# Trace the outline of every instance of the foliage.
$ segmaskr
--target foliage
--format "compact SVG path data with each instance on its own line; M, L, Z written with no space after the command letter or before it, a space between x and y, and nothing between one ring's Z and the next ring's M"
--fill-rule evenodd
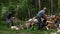
M3 18L4 19L6 15L6 12L11 10L11 9L15 10L16 13L15 16L22 20L23 20L34 17L34 15L35 17L39 9L39 5L38 0L34 1L36 0L0 0L0 19ZM40 9L44 7L48 7L47 8L48 11L45 13L50 14L51 14L51 0L41 0L41 6L40 4L41 8ZM52 6L53 10L53 14L56 14L56 11L59 9L57 8L59 4L60 7L60 0L53 0L53 8ZM59 13L58 11L57 13ZM57 6L57 4L58 4L58 5ZM36 5L37 5L37 6L36 7Z

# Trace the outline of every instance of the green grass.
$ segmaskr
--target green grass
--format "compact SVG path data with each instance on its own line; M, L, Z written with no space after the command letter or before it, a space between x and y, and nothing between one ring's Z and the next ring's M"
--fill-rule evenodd
M18 30L13 30L6 26L6 22L4 21L0 21L0 34L51 34L51 32L56 32L56 30L41 30L43 31L37 30L37 26L35 25L36 26L29 28L31 29L26 30L28 29L24 29L17 31ZM25 22L26 21L21 21L21 24L24 24ZM60 34L59 32L58 34ZM16 23L15 22L15 24L16 24Z

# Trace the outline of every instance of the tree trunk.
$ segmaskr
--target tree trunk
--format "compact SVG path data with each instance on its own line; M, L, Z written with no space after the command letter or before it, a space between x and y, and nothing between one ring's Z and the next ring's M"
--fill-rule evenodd
M53 0L51 0L51 16L53 13Z
M39 3L39 11L40 9L40 0L38 1Z
M29 6L27 6L28 12L28 16L30 19L30 13Z

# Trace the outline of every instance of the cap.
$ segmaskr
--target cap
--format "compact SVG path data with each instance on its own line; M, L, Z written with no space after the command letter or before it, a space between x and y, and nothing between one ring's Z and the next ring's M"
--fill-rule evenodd
M47 7L42 8L45 10L46 8Z

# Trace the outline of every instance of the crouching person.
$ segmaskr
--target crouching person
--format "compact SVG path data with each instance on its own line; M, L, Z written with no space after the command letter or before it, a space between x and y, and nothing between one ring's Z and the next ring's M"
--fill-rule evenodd
M43 28L43 24L41 20L42 17L45 21L46 20L45 13L46 8L43 8L42 10L38 12L37 16L38 24L37 22L38 28L38 29L42 29Z
M9 26L13 26L13 20L12 22L11 18L13 15L13 13L12 12L8 12L6 16L6 20L8 28Z

